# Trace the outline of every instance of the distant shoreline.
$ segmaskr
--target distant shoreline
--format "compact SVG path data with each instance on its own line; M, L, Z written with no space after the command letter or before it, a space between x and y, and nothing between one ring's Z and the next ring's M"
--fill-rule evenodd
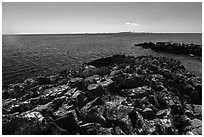
M193 32L189 32L185 33L181 32L178 33L174 32L163 32L165 33L161 32L119 32L117 33L64 33L66 34L61 33L57 34L59 33L35 33L25 34L27 33L23 34L2 34L2 36L31 36L46 35L111 35L120 34L118 35L125 34L201 34L203 33L195 32L197 33Z

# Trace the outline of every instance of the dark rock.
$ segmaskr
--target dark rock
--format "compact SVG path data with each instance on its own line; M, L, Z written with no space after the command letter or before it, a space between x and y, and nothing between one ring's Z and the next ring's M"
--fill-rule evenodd
M110 77L112 77L116 76L123 73L122 72L121 70L115 70L110 73Z
M17 112L21 113L26 111L29 110L30 110L36 106L31 105L29 102L25 101L23 102L22 102L16 105L12 106L8 112L10 114Z
M84 104L86 96L85 93L79 90L78 90L75 92L74 93L71 98L74 99L78 100L77 101L78 107L81 108Z
M77 78L73 78L69 80L68 84L73 88L77 87L79 90L83 90L86 86L84 82L84 79L79 77L75 77Z
M100 85L102 85L102 87L107 89L110 90L114 90L115 86L114 82L109 78L106 78L100 82Z
M201 105L202 103L202 96L199 96L199 93L197 91L193 91L191 94L191 99L193 104L196 104Z
M165 118L163 119L158 119L158 123L157 128L160 134L171 135L177 134L177 132L176 132L172 122L171 118Z
M81 125L79 129L80 134L83 135L112 135L114 133L112 128L103 128L100 124L96 123L87 123L82 125Z
M92 75L94 76L90 76L85 79L85 83L86 82L89 84L97 84L98 80L99 82L101 78L99 75Z
M167 79L172 79L172 72L168 69L162 69L160 73Z
M96 98L92 101L88 103L80 109L81 114L82 114L83 119L84 119L91 109L92 108L95 106L97 106L104 105L104 101L100 98L98 97Z
M33 79L29 78L30 79L26 79L23 83L23 87L27 90L28 90L36 86L37 86L38 83L36 83L38 82Z
M101 67L96 69L96 74L101 75L99 76L103 76L109 74L110 74L110 70L106 67Z
M50 79L42 76L38 76L40 77L37 77L36 81L37 81L39 85L50 84L51 80L50 82Z
M156 96L154 95L149 95L148 100L149 98L149 101L154 107L159 108L159 106L160 108L159 103Z
M10 86L7 92L9 93L10 97L15 98L19 98L26 94L27 93L24 89L23 84L17 83L18 84L14 84Z
M140 134L148 134L153 135L157 134L157 130L155 121L153 120L151 120L147 121L149 120L144 120L143 126L142 127L142 131L140 131Z
M59 118L65 116L67 113L68 112L74 109L74 106L72 105L67 104L63 104L58 110L53 113L53 115L57 118Z
M97 84L92 84L88 86L87 89L87 96L91 99L93 99L97 97L102 97L102 96L105 92L102 86L103 85Z
M8 99L10 96L9 92L7 90L3 90L2 93L2 98L4 99Z
M151 88L150 88L146 86L142 86L144 87L133 88L135 89L130 89L129 92L130 93L129 96L136 98L142 98L146 96L151 92Z
M188 44L183 44L185 43L180 44L180 43L162 42L158 42L155 44L151 42L147 42L138 44L134 45L136 46L140 46L144 48L149 48L156 51L163 51L175 54L181 54L193 56L195 55L198 56L202 56L202 45Z
M70 88L69 86L65 85L59 85L61 86L51 88L44 90L43 94L46 96L53 97L53 98L58 97L60 97L64 95Z
M153 119L155 114L154 113L152 109L150 108L145 108L142 112L143 117L147 119Z
M92 66L86 66L84 70L82 72L82 76L85 78L90 76L95 75L95 71L96 67Z
M133 110L133 107L129 106L127 106L121 105L115 102L107 102L105 106L105 110L104 117L106 118L107 122L108 122L120 127L125 134L132 134L132 127L131 123L132 124L130 119L129 118L128 114Z
M163 118L170 116L171 112L169 109L162 109L164 110L159 110L156 114L157 117L162 119Z
M62 72L58 75L51 77L43 77L41 76L36 79L26 79L23 83L11 84L3 89L2 96L2 130L3 134L27 134L32 135L36 134L61 135L84 134L104 135L133 135L137 134L174 135L179 134L183 135L188 134L201 134L202 124L202 80L186 70L181 62L163 57L145 56L136 57L120 55L114 55L114 56L97 60L84 65L80 68L71 72L66 71ZM171 53L177 47L181 55L182 51L179 46L190 46L194 47L196 45L185 45L165 42L163 43L146 43L141 46L151 45L154 50L166 50Z
M132 111L129 113L128 114L129 118L130 117L131 122L133 126L133 128L136 128L137 130L141 129L144 122L144 119L142 115L138 112L134 110Z
M186 115L182 115L180 116L176 116L174 119L174 126L177 130L178 128L178 133L181 134L183 134L185 132L185 128L188 126L190 126L190 120Z
M103 125L107 124L106 123L106 120L103 116L103 115L105 108L104 106L96 106L92 107L91 109L89 109L87 113L83 113L84 115L83 114L84 120L84 122L90 123L94 122L92 123L99 123Z
M73 110L68 111L63 117L62 117L55 120L55 123L60 127L63 129L67 130L72 133L75 134L76 134L76 130L79 128L77 115L75 111Z
M134 72L134 69L129 65L127 66L126 67L124 70L125 73L129 73L130 74Z
M51 135L71 135L71 133L66 130L63 129L54 123L52 122L50 122L49 125L49 130Z
M34 111L35 112L29 111L23 113L18 116L12 116L8 119L10 120L4 121L2 123L2 131L4 135L8 134L13 135L17 134L18 135L39 135L48 134L49 126L49 125L45 119L42 115L41 113Z

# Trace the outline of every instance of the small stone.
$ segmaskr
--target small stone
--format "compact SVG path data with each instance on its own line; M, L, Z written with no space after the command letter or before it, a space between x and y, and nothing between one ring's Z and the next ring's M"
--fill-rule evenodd
M172 112L168 109L165 109L157 111L156 115L158 118L162 118L169 117L171 113Z
M115 70L110 73L110 77L113 77L122 73L121 70Z
M145 108L142 112L143 117L147 119L151 119L154 118L154 113L152 109L150 108Z

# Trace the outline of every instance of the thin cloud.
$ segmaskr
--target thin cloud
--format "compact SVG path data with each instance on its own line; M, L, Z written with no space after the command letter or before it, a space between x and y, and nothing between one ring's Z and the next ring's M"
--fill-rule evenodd
M129 22L125 23L127 25L134 26L138 26L140 25L136 23L132 23Z

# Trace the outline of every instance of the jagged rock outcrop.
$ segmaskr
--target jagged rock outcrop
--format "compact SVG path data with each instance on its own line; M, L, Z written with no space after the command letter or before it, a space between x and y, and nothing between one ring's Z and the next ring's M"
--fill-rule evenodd
M202 45L197 45L192 43L190 44L179 43L163 42L155 42L157 43L149 42L145 42L143 43L135 44L135 46L140 46L144 48L149 48L156 51L163 51L175 54L183 54L193 56L197 56L202 57Z
M35 79L28 79L21 83L9 85L7 89L3 89L2 96L2 133L5 135L10 134L16 135L29 134L31 135L38 134L54 135L77 134L90 135L88 134L101 135L123 135L136 134L140 135L155 134L161 134L166 135L170 134L177 135L202 134L202 80L186 70L184 66L178 61L164 57L142 56L137 57L120 55L116 55L106 58L102 58L85 64L78 70L70 72L65 71L55 76L45 77L41 76Z

